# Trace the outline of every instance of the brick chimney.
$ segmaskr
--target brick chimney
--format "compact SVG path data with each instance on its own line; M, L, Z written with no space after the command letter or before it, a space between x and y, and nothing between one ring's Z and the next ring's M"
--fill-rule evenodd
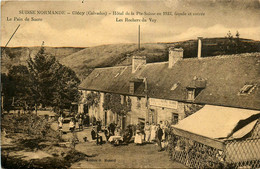
M142 65L145 65L146 63L146 56L133 56L132 59L132 73L135 73L138 68Z
M172 68L174 64L178 61L183 59L183 51L185 51L181 48L176 48L173 47L169 48L169 63L168 68Z
M202 40L203 38L202 37L198 37L198 51L197 55L198 59L201 59L201 54L202 44Z

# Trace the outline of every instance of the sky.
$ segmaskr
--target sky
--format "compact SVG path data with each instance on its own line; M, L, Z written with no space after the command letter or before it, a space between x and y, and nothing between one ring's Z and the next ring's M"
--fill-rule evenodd
M210 38L211 37L225 37L229 30L235 36L237 30L240 34L240 37L249 39L260 40L260 0L152 0L134 0L130 1L124 0L84 0L62 1L1 1L1 46L5 46L8 41L17 27L21 25L7 46L11 47L20 46L40 46L44 40L45 46L62 47L60 46L83 47L88 47L106 44L123 43L137 43L138 37L138 25L140 25L141 39L141 43L160 42L173 42L194 39L198 37ZM133 19L146 19L146 22L119 22L115 21L121 19L125 21L125 18ZM38 11L42 12L47 11L62 11L66 14L56 15L58 14L37 14ZM157 14L161 13L161 15L136 15L137 12L150 14L153 13ZM124 12L124 15L113 15L113 11ZM92 15L99 12L106 13L108 15ZM40 19L42 21L31 21L32 17ZM173 15L163 15L163 12L171 12ZM133 15L126 15L126 11L135 13ZM77 15L77 12L85 12L84 15ZM149 18L156 20L156 22L150 22ZM28 14L28 12L35 12L36 14ZM25 21L26 16L30 21ZM201 15L193 15L198 12Z

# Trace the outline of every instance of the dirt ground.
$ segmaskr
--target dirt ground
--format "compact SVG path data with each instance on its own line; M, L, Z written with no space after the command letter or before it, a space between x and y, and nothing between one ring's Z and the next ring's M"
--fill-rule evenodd
M84 153L89 155L89 157L72 165L71 168L186 168L185 166L179 163L173 161L169 159L168 152L164 151L158 153L158 145L154 144L137 145L133 143L127 145L115 146L107 142L102 145L96 145L95 141L91 140L90 131L91 133L91 128L85 128L84 131L76 132L80 142L75 146L76 150ZM71 132L62 136L67 139L71 136ZM87 137L89 141L84 143L83 137ZM68 131L66 124L63 127L65 131Z
M158 147L156 144L136 145L133 142L127 145L115 146L107 142L102 145L96 145L95 141L91 140L91 128L85 128L84 131L76 131L79 141L75 148L79 152L86 155L86 157L82 158L76 162L70 163L70 168L186 168L185 166L179 163L170 160L167 151L158 152ZM1 144L3 153L9 156L18 157L24 160L29 161L35 159L39 159L46 160L54 158L53 154L60 152L65 152L66 154L65 148L53 146L49 148L47 147L40 150L32 150L22 149L11 139L6 137L2 135ZM68 130L68 124L64 124L63 129L64 133L62 137L67 143L72 138L72 134ZM53 123L52 128L57 130L57 123ZM87 137L88 141L84 143L83 137ZM61 164L62 167L62 162L60 160ZM51 162L49 162L51 166Z
M157 152L158 148L155 144L150 144L139 146L132 143L128 145L120 146L116 147L108 143L101 145L97 145L93 142L88 143L81 143L76 146L76 150L87 153L93 155L93 157L83 160L73 164L70 168L186 168L184 165L174 162L169 159L168 153L164 151L162 152Z

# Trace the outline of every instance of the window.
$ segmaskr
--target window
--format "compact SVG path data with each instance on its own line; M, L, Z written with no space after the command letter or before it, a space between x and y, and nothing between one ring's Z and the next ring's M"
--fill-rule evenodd
M130 82L130 84L129 93L134 94L134 82Z
M125 96L121 95L120 96L120 100L121 102L119 103L124 104L125 100Z
M195 76L188 86L186 87L187 89L187 100L192 101L206 88L207 80L202 78L199 78Z
M86 98L87 96L87 92L85 91L83 91L83 97Z
M251 84L247 84L243 86L240 90L239 94L243 95L248 94L250 94L253 90L255 87L256 86Z
M194 98L194 92L195 94L194 90L196 89L188 89L187 94L187 100L194 100L195 96Z
M173 125L177 124L179 119L179 115L175 113L172 113L172 123Z
M141 129L144 129L145 121L145 119L143 118L138 118L138 124L140 124Z
M150 123L154 123L157 124L157 113L154 109L150 109L149 112L148 118L149 116L149 121Z

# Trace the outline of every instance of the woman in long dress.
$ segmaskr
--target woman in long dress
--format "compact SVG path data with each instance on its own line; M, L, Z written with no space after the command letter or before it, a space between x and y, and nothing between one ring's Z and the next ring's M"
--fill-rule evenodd
M142 144L143 142L142 136L143 138L143 136L140 130L138 130L140 129L136 130L136 133L134 143L137 144Z
M153 141L157 140L156 139L156 134L157 128L154 122L151 127L151 136L150 140Z
M151 138L150 140L151 134L151 127L148 122L147 122L144 129L145 133L145 141L147 142L151 142Z

